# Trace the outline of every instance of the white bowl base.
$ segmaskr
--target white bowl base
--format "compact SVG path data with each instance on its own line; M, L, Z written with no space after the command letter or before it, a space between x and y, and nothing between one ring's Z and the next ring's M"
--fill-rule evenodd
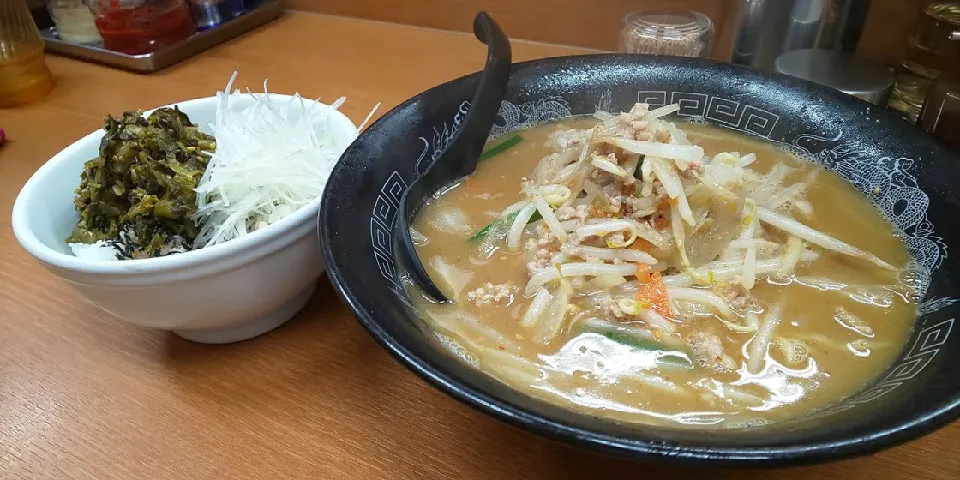
M225 329L213 330L182 330L172 332L185 339L202 344L226 344L248 340L273 330L286 322L303 308L315 292L316 282L312 282L310 286L286 303L268 315L252 321Z

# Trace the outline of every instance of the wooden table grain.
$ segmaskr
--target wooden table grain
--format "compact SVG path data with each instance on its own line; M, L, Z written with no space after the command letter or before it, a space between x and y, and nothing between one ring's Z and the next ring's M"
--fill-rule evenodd
M0 126L7 130L8 144L0 149L0 382L0 478L61 479L227 479L320 478L381 479L453 478L464 479L687 478L695 474L710 478L765 479L960 479L960 424L954 424L910 444L867 457L822 465L780 470L690 470L605 458L521 432L460 404L421 381L382 351L343 307L325 280L303 313L281 328L255 340L227 346L196 345L167 333L137 328L102 312L34 262L16 243L8 220L18 189L41 163L74 140L100 127L103 115L131 108L148 108L210 94L223 87L234 68L240 71L239 84L256 87L268 76L272 90L331 100L346 95L345 113L357 121L380 100L387 109L432 85L481 68L484 50L470 35L308 14L290 14L275 23L160 73L142 76L50 56L48 62L59 84L45 100L29 107L0 111ZM519 42L514 45L516 60L577 52L568 48Z

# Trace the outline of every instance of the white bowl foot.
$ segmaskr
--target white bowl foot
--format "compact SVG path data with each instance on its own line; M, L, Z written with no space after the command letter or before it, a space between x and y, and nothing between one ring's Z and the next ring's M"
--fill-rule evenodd
M285 323L303 308L312 296L316 287L315 281L309 287L273 312L265 316L243 324L224 329L174 331L175 334L183 338L194 342L206 344L225 344L238 342L256 337L272 330Z

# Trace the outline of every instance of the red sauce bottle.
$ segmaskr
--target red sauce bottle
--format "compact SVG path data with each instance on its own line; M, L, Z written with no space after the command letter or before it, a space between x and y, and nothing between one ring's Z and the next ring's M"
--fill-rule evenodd
M103 39L104 49L135 55L150 53L162 47L176 43L189 37L195 32L195 26L188 6L184 0L91 0L90 5L94 13L95 23Z

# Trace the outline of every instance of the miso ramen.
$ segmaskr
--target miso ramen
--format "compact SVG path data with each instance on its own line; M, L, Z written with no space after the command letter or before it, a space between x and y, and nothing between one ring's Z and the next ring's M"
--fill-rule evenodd
M421 258L432 278L453 302L438 305L416 295L418 305L444 345L477 368L519 390L570 409L627 422L728 427L765 423L798 417L841 400L877 376L901 350L916 315L912 291L899 281L910 260L900 236L863 195L833 174L774 145L714 127L667 121L677 105L653 109L639 103L630 112L573 118L516 132L491 142L475 174L435 195L416 219L412 233Z

